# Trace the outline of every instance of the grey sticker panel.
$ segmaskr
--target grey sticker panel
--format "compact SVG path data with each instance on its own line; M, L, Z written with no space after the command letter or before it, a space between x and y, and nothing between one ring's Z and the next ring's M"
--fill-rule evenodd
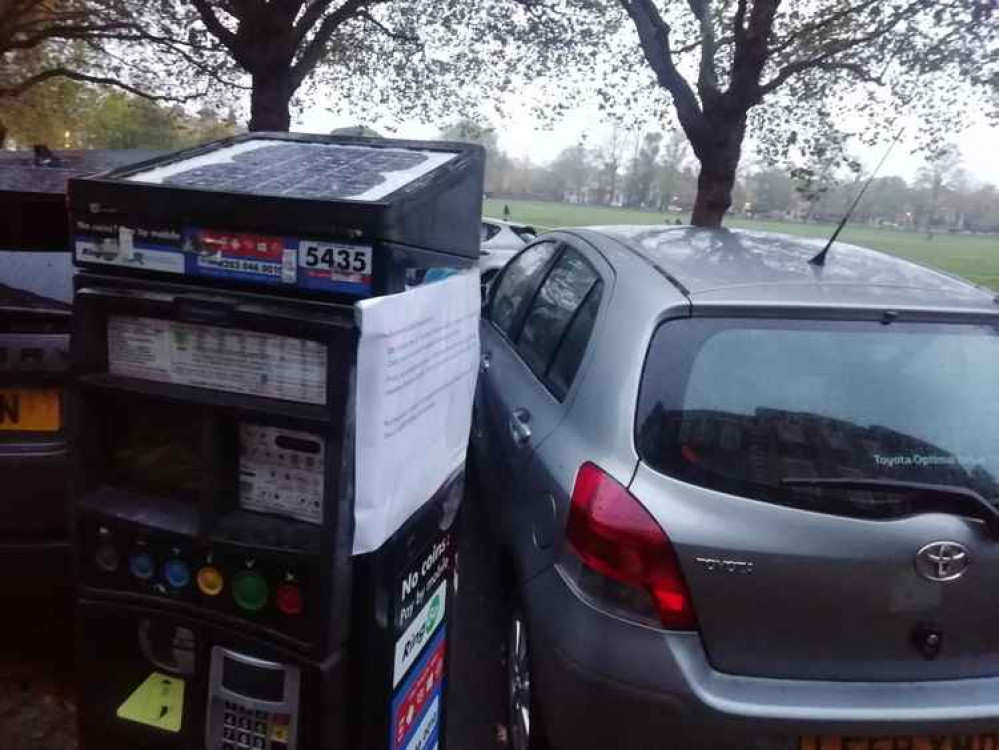
M325 446L322 438L316 435L281 428L243 423L239 430L240 453L239 466L239 503L244 509L275 514L320 525L323 520L323 487Z

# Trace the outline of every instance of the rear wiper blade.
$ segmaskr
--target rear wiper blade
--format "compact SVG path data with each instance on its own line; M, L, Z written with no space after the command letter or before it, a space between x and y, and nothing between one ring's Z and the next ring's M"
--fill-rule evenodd
M944 512L953 512L955 503L966 508L966 513L982 520L994 539L999 541L999 510L981 494L967 487L954 485L872 478L864 479L824 477L787 477L782 480L782 485L790 487L807 487L865 491L898 492L912 493L915 500L922 499L921 507L927 510L936 510Z

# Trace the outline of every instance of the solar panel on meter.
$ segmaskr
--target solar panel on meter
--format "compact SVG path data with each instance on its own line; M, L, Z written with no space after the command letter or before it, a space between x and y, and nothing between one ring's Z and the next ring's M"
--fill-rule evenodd
M378 199L393 189L409 183L449 159L451 155L409 150L346 146L331 144L293 144L271 145L266 140L247 144L258 146L250 150L223 150L215 153L219 158L184 170L186 162L180 162L170 168L134 175L131 179L135 181L156 181L172 185L266 195L275 195L306 198L349 198Z

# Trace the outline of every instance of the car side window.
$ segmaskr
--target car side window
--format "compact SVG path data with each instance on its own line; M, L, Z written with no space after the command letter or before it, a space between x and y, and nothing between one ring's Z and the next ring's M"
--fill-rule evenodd
M518 311L531 296L555 251L557 246L554 241L545 241L528 248L510 262L503 271L493 292L489 310L489 320L507 336L512 338Z
M597 272L580 253L567 246L554 265L532 301L516 344L518 351L528 365L541 379L545 380L564 335L569 328L577 311L599 279Z
M496 236L502 230L499 226L482 222L480 226L480 242L485 242Z
M549 384L560 399L568 393L582 360L592 333L598 312L603 290L603 282L598 280L591 288L582 304L577 310L556 351L555 356L548 369L547 378Z

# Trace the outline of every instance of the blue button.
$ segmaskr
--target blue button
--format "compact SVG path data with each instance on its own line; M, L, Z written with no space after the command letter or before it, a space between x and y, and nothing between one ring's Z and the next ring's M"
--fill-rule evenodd
M133 576L142 580L147 580L153 576L155 569L155 563L152 556L148 553L144 552L133 553L130 558L129 563L130 570Z
M186 562L180 559L175 558L167 561L164 566L164 575L168 583L175 588L184 588L190 583L190 570Z

